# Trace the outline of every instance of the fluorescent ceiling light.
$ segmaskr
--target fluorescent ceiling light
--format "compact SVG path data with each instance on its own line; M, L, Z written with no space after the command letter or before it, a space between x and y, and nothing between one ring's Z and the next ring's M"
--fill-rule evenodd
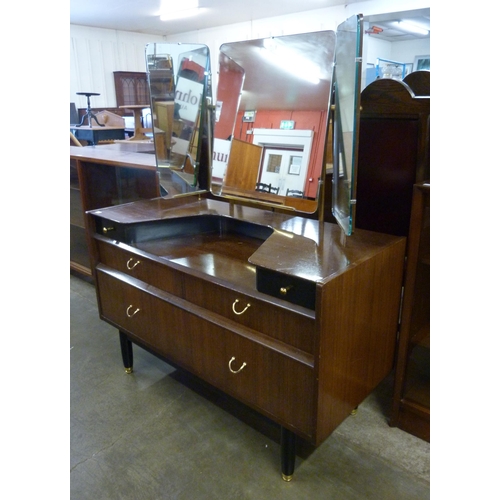
M268 38L263 41L263 47L261 54L267 59L277 66L284 70L289 72L295 76L314 84L319 84L321 77L321 69L315 64L309 60L302 57L294 51L279 43L273 38Z
M396 23L398 27L404 30L412 33L424 35L428 35L429 34L429 30L427 29L407 21L399 21Z
M160 20L166 21L188 17L190 17L199 13L203 10L199 8L199 0L178 0L176 3L172 0L162 0L161 4L160 13Z

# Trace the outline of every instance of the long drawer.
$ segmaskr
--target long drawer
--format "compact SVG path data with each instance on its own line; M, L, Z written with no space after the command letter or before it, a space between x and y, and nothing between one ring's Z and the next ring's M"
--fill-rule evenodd
M267 302L201 278L180 271L136 253L129 251L117 244L97 240L100 261L108 266L151 285L159 289L173 294L201 307L221 315L242 325L275 338L313 355L315 338L315 324L314 313L303 308L283 303L282 307L271 302Z
M156 352L245 403L299 434L311 438L313 431L313 405L315 382L312 357L281 342L277 341L180 298L147 285L137 280L100 264L97 268L97 283L102 317L139 340Z
M292 305L281 307L271 303L199 278L185 275L184 280L184 297L190 302L198 305L255 330L313 355L315 338L315 319L312 313L300 313L294 310Z

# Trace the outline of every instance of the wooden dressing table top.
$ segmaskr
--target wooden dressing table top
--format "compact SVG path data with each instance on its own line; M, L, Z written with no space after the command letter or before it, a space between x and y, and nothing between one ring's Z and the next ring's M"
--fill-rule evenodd
M175 219L183 217L212 215L228 217L273 228L275 232L249 257L249 263L284 274L316 282L325 282L376 254L381 249L403 238L358 229L347 241L346 246L342 245L343 234L341 228L336 225L260 209L236 205L221 201L202 198L193 202L185 198L171 199L156 198L151 200L141 200L130 204L96 210L91 213L120 224L127 224Z

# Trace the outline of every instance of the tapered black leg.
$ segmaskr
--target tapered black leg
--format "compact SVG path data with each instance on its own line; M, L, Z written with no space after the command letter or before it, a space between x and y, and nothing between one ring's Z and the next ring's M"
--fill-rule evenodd
M119 333L122 358L126 373L132 373L133 369L133 353L132 342L128 338L125 333L120 331Z
M294 471L295 466L296 444L296 437L294 433L283 427L281 427L281 466L282 476L283 480L287 481L291 481Z

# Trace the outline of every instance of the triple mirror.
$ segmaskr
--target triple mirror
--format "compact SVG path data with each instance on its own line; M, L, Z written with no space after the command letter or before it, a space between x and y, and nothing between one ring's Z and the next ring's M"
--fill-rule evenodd
M347 235L351 234L354 220L355 178L361 63L361 30L362 16L357 15L340 25L337 32L327 31L275 37L223 44L219 50L217 96L208 114L207 103L211 95L210 52L205 45L191 44L155 43L147 46L146 53L158 170L163 194L175 195L208 189L215 195L227 198L260 203L294 211L313 213L317 211L327 163L333 168L333 184L332 211ZM335 127L333 135L333 155L326 157L327 150L332 151L332 143L326 140L332 123L332 101L335 95Z

